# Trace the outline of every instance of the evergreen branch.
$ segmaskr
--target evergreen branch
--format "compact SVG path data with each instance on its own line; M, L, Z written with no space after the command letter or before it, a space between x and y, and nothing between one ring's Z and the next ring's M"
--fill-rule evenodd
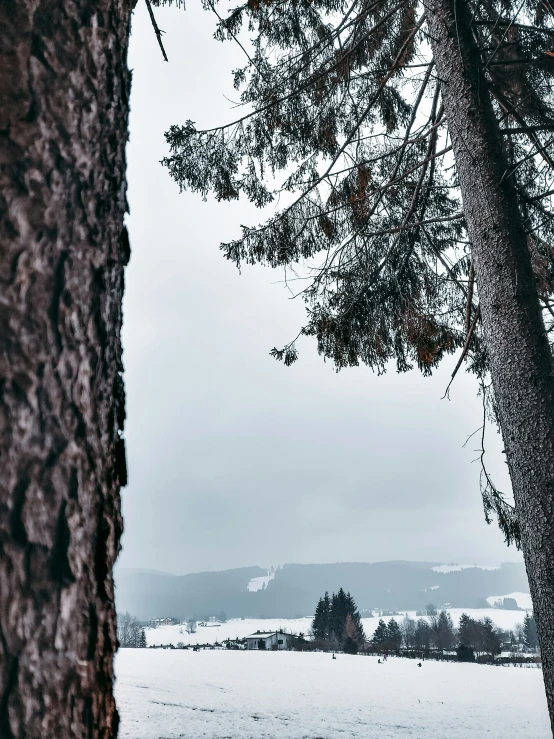
M494 22L494 26L506 26L516 28L521 30L539 33L551 36L554 36L554 30L552 29L537 27L539 26L521 24L506 20L498 20ZM474 20L473 25L492 26L493 21L484 21L486 20L478 21ZM519 13L523 5L523 3L518 12ZM514 44L518 42L510 42Z
M554 189L552 189L548 191L539 195L534 196L530 198L525 198L526 202L531 203L538 201L550 196L554 195Z
M502 128L498 130L501 135L526 134L543 131L554 130L554 123L548 123L548 124L528 126L524 126L509 128Z
M351 133L346 138L324 173L311 183L305 191L273 221L259 229L252 229L251 233L256 231L259 232L265 230L271 224L285 216L304 199L322 182L331 174L334 166L347 147L353 140L360 126L363 122L370 112L379 96L396 69L394 64L390 71L382 81L358 120ZM426 15L424 13L412 31L409 38L405 40L397 56L396 61L397 61L408 42L417 32L423 23Z
M209 129L204 129L196 132L197 135L201 135L224 130L240 124L253 117L261 114L312 88L318 81L337 69L357 50L358 46L382 25L393 15L401 9L406 0L403 0L393 8L384 19L377 24L352 48L342 57L329 67L324 67L321 72L307 80L307 82L297 87L290 93L248 113L241 117L227 124ZM387 80L391 77L393 72L398 70L398 66L394 65L390 68ZM417 30L423 21L422 17Z
M246 50L244 46L233 32L228 29L226 30L232 37L235 42L243 52L252 66L257 70L260 76L264 77L264 75L251 57ZM204 0L208 6L216 16L222 25L224 21L216 9L213 0Z
M530 159L531 159L545 151L554 143L554 138L551 138L548 142L538 149L534 151L533 150L528 154L505 171L501 178L501 183L505 179L512 176L516 171L522 165Z
M404 223L400 226L377 230L365 234L366 238L376 237L380 236L396 234L421 228L421 227L433 224L460 220L464 218L464 213L460 212L449 216L444 216L436 217L425 220L412 221L411 223Z
M455 275L451 266L441 252L436 246L435 243L428 233L424 226L421 230L425 237L428 244L445 269L450 278L458 287L467 301L468 290Z
M491 62L499 51L501 45L504 41L509 31L515 24L515 20L523 8L526 1L527 0L523 0L516 13L514 17L508 23L496 48L490 57L487 61L483 68L483 73L486 72ZM495 23L495 27L499 24L498 21Z
M492 86L491 91L505 111L503 119L509 115L511 115L520 123L522 128L526 128L524 119L523 117L516 107L512 106L511 104L501 92ZM552 169L554 169L554 162L546 150L541 148L537 151ZM539 146L540 142L536 135L536 132L532 130L532 127L527 127L529 130L525 132L535 146ZM520 99L518 106L522 104L524 101ZM501 134L507 129L499 129ZM527 161L527 157L524 161Z

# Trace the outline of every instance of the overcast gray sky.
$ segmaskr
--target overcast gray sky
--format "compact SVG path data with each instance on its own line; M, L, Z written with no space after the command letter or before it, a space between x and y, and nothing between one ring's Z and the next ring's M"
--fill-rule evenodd
M180 574L199 570L295 562L363 561L410 559L488 563L519 559L516 550L506 548L497 527L485 524L478 486L477 436L463 449L464 440L482 423L474 379L460 374L448 400L440 400L456 359L450 356L439 373L427 380L415 372L378 377L364 367L337 373L318 356L313 339L300 342L300 362L288 369L269 356L269 350L294 338L305 316L302 302L290 300L277 271L247 267L241 274L219 254L218 244L239 234L240 223L258 223L264 216L244 203L218 204L189 193L181 194L159 162L166 150L163 132L172 124L192 119L200 126L224 123L233 115L231 70L242 64L239 49L212 41L213 17L191 0L188 10L156 9L170 61L164 64L143 3L139 3L134 19L130 58L133 77L128 168L132 257L127 272L123 339L128 411L126 430L130 483L123 493L125 531L119 566L156 568ZM490 466L502 488L509 488L498 436L490 435Z

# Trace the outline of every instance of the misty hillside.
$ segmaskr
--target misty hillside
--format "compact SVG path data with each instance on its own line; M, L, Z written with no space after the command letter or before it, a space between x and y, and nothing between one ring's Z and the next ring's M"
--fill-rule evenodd
M434 570L439 563L393 561L376 563L288 564L277 570L266 586L254 591L247 589L250 582L267 574L266 570L259 567L249 567L216 572L197 573L180 576L141 570L123 570L116 575L116 601L119 612L129 611L142 620L170 615L181 619L219 614L223 609L228 617L274 617L289 618L312 615L318 599L325 590L332 591L342 587L351 592L360 609L414 610L432 602L439 606L448 602L454 607L474 608L483 599L519 591L529 592L523 563L506 563L495 569L468 567L443 572Z

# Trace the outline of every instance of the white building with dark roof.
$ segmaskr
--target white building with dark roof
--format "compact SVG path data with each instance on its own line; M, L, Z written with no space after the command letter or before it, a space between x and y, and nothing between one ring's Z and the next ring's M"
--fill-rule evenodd
M290 647L293 637L292 635L281 631L269 632L262 632L258 631L246 638L247 645L247 649L251 650L284 650Z

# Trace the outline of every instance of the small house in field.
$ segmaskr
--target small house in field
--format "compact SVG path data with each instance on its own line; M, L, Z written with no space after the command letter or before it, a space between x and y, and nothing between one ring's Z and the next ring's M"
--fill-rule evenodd
M175 625L179 624L179 619L171 617L167 617L165 618L151 619L148 623L154 627L160 626Z
M257 631L257 632L247 637L246 640L248 650L283 650L288 649L292 642L293 638L292 634L287 634L281 631L269 632L263 632Z

